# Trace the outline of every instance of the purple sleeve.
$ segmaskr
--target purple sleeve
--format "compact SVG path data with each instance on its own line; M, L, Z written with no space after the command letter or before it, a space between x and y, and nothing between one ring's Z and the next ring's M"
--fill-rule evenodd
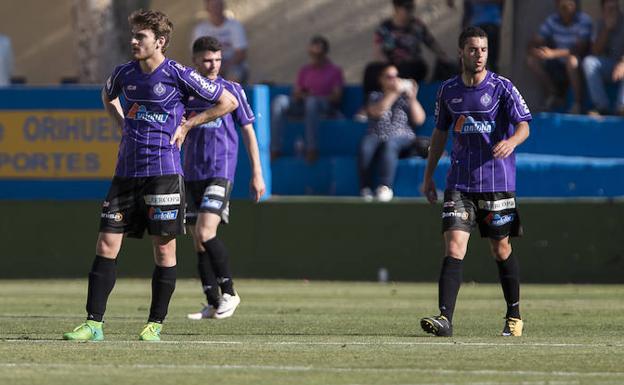
M443 97L443 92L445 84L444 84L439 88L435 106L435 127L442 131L448 131L452 119L449 112L446 104Z
M238 125L243 126L253 123L255 121L255 117L247 99L245 92L238 83L233 84L233 88L232 92L237 99L239 105L234 114L235 120Z
M121 92L120 75L124 66L117 66L114 70L112 74L107 79L105 84L104 89L109 100L113 100L117 98Z
M174 71L178 77L180 85L180 89L184 96L195 96L210 102L214 102L218 100L223 91L223 87L220 85L202 76L196 71L173 62L171 64Z
M505 110L508 116L510 123L516 125L523 121L527 121L527 122L532 120L532 116L528 107L524 99L517 89L513 84L509 82L506 86Z

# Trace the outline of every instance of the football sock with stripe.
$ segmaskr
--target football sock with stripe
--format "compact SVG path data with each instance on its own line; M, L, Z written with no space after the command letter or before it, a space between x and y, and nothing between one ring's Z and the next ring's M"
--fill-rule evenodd
M88 284L87 305L86 303L87 319L102 322L103 316L105 312L108 298L115 284L116 278L116 259L111 259L96 255L89 275Z
M446 256L443 261L439 281L439 308L442 315L452 322L452 319L456 301L462 280L463 261L449 256Z
M233 286L232 275L230 270L228 253L226 248L222 241L215 237L203 243L204 248L210 257L213 269L220 287L223 294L235 295Z
M520 318L520 312L519 307L520 295L519 272L519 265L517 260L512 253L505 261L497 261L497 265L499 273L500 282L507 305L507 309L506 318L512 317L515 318Z
M198 270L204 293L205 293L208 304L218 308L220 297L219 285L211 263L209 254L205 251L197 253L198 257Z
M153 322L162 323L166 317L170 300L175 289L176 281L176 266L168 267L155 266L152 278L152 298L148 322Z

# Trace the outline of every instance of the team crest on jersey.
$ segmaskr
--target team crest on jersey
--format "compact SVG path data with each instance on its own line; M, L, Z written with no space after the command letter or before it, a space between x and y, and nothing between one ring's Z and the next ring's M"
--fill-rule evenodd
M492 101L492 97L489 94L485 93L480 99L481 104L486 107L490 105Z
M459 134L489 134L494 130L495 126L495 121L477 121L471 116L460 115L455 122L454 131Z
M153 87L153 91L157 96L161 96L164 95L166 91L166 87L160 82L159 82Z
M165 123L169 115L169 113L148 111L146 106L134 103L128 112L126 117L133 120L140 120L149 122L160 123Z

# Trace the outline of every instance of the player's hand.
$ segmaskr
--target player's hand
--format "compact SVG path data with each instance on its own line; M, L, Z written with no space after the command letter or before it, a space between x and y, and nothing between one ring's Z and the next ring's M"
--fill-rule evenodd
M502 140L495 145L493 149L493 156L498 159L502 159L506 158L512 154L515 148L514 144L507 140Z
M612 75L612 81L617 82L624 79L624 61L621 60L614 68Z
M432 179L425 179L423 183L423 193L426 197L429 203L433 204L437 202L437 192L436 188L435 183Z
M266 190L266 188L264 180L262 176L263 175L255 175L257 176L252 176L250 183L250 189L251 195L255 202L257 203L264 194Z
M173 146L174 142L180 150L188 132L190 128L186 126L186 121L185 121L177 127L175 132L170 142Z

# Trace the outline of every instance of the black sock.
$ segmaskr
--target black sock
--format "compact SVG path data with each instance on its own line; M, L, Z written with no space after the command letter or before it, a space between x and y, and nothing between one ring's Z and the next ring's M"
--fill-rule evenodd
M205 252L198 252L198 269L200 278L202 283L202 287L207 299L208 304L218 308L220 300L220 294L218 282L211 263L209 253Z
M501 285L507 305L507 309L506 318L512 317L515 318L520 318L519 302L520 298L519 269L518 260L513 256L513 252L505 261L497 261L497 264L499 272L499 276Z
M228 254L224 244L216 237L202 243L207 253L210 257L210 260L218 282L223 294L235 295L233 284L231 271L230 271Z
M439 307L441 314L450 321L452 321L453 314L457 297L462 280L462 273L463 261L449 256L444 258L439 280Z
M116 278L116 259L111 259L96 255L89 274L88 287L88 292L86 308L88 320L93 320L101 323L105 312L108 298L115 284Z
M155 266L152 278L152 298L148 322L153 322L162 323L166 317L170 300L175 289L176 279L176 266L168 267Z

